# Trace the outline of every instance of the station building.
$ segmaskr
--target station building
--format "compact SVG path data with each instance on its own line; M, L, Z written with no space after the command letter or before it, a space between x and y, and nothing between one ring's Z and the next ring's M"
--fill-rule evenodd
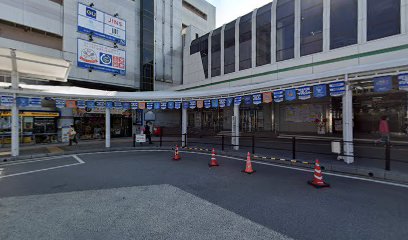
M235 89L248 85L247 92L237 92L237 95L270 92L274 95L274 101L260 104L241 104L239 114L239 127L241 132L269 132L312 135L318 134L341 135L346 124L353 126L355 136L363 137L377 135L379 119L383 116L389 117L392 134L400 136L407 135L408 109L407 86L405 74L408 70L408 0L276 0L203 35L196 40L192 33L184 49L183 68L183 85L173 88L177 91L184 92L199 90ZM232 108L202 109L189 110L189 127L200 129L219 131L231 131L233 112ZM341 89L346 91L345 96L336 96L329 91L340 81L347 83ZM343 116L345 104L353 109L349 116ZM326 92L322 95L318 94L319 87ZM348 123L342 121L348 118L352 121Z
M112 91L149 91L167 89L182 84L182 62L185 33L187 26L194 35L200 35L215 28L215 7L204 0L118 0L114 1L96 0L72 0L68 1L58 0L15 0L13 1L0 1L0 47L20 50L25 52L68 60L72 63L67 83L53 82L45 82L21 78L20 83L73 86ZM105 110L67 109L57 109L52 101L43 100L40 107L21 109L21 134L27 135L28 142L32 133L37 134L37 142L44 140L56 141L57 132L61 133L63 127L75 123L84 139L101 136L96 134L103 127ZM132 136L132 117L135 111L112 111L113 136ZM10 111L0 106L1 115L0 134L10 134ZM0 73L0 82L10 83L10 75ZM52 138L40 136L42 134L51 134Z

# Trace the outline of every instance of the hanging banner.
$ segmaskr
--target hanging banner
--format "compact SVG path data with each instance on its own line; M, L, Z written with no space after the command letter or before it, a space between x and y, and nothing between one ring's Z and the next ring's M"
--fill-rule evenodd
M18 107L28 107L29 105L29 98L27 97L17 97L16 99L16 103Z
M319 85L313 86L313 94L315 98L322 98L327 96L327 86L326 84L323 84Z
M229 107L232 106L234 102L234 98L230 97L231 98L227 98L226 104L228 108Z
M100 71L107 72L114 74L126 75L126 52L117 48L115 48L87 41L82 39L77 39L77 67L82 68L91 69Z
M291 101L296 100L296 90L294 89L289 89L285 90L285 100L287 101Z
M113 109L113 105L114 105L112 101L108 101L105 103L106 109Z
M80 109L85 109L86 105L85 107L85 101L83 100L77 100L77 108Z
M252 96L250 95L248 96L244 96L244 104L247 105L251 105L252 103Z
M105 108L105 102L103 101L95 101L95 107L99 109L101 109Z
M262 94L260 93L256 94L255 94L251 97L253 98L252 101L253 99L253 104L258 105L262 103Z
M224 108L226 105L226 99L224 98L220 99L219 100L219 106L220 108Z
M148 110L152 110L154 107L154 106L153 102L148 102L146 103L146 107Z
M213 99L212 98L211 103L212 108L218 108L219 104L218 103L218 99Z
M93 109L95 106L95 101L86 101L86 108L91 109Z
M121 102L117 101L115 101L114 104L114 109L122 109L123 107Z
M188 109L189 107L189 102L184 101L183 104L183 109Z
M377 77L373 79L374 85L374 92L387 92L392 90L392 76L385 76L381 77Z
M144 110L146 107L146 102L139 102L138 105L139 109Z
M181 103L182 102L178 101L176 102L175 103L175 109L180 109L181 107Z
M139 108L139 106L138 102L131 102L130 105L131 105L131 109L133 109L134 110Z
M161 109L163 110L167 109L167 102L161 102Z
M297 89L298 98L301 100L306 100L311 98L311 88L308 86L304 86L306 87L301 87Z
M168 102L167 105L168 109L174 109L175 105L174 102Z
M408 74L402 74L404 75L400 75L398 76L399 86L399 90L403 90L408 91Z
M271 103L273 101L272 98L272 93L270 92L265 92L267 93L263 93L263 102L266 103Z
M204 100L204 107L208 109L209 108L211 107L211 100Z
M197 103L197 108L201 109L202 108L204 107L204 101L202 100L197 100L196 105Z
M279 102L283 102L284 98L284 91L282 90L278 90L273 92L274 102L281 103Z
M240 105L242 100L242 97L240 96L238 96L234 98L234 105Z
M154 105L154 109L157 110L161 109L161 103L159 102L155 102Z
M122 102L122 108L125 110L127 110L131 108L130 103L128 102Z
M189 103L189 108L191 109L195 109L196 107L196 101L195 100L191 100Z
M29 101L29 106L32 107L40 107L42 106L41 102L41 98L30 98Z
M330 96L331 96L335 97L344 95L345 91L345 82L343 81L339 81L341 82L336 82L329 84L330 92Z
M76 108L76 101L74 100L66 100L66 108Z
M1 99L1 105L3 106L10 107L12 106L14 102L14 98L11 96L2 96Z
M65 100L61 99L55 99L56 108L62 109L63 107L64 109L66 102L65 104Z

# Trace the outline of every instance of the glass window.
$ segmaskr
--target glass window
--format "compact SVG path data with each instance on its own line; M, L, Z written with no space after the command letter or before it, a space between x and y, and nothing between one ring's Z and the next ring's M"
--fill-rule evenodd
M330 49L334 49L355 44L357 44L358 18L358 0L331 0L330 5ZM347 17L344 17L344 13L347 13Z
M321 52L323 47L323 0L301 0L301 17L300 50L301 56L303 56L319 52Z
M221 28L217 28L219 29L214 30L211 39L211 77L220 76L221 72Z
M204 72L205 78L208 78L208 39L209 35L207 32L207 34L201 37L200 38L200 53L202 61Z
M141 52L140 57L141 61L141 65L140 72L141 70L140 91L154 91L154 65L153 67L154 59L154 15L153 17L154 9L154 1L146 0L142 0L140 19L141 19L140 32L142 41L141 42Z
M294 0L279 0L277 4L276 17L276 57L277 61L281 61L289 59L294 58L294 19L295 7Z
M271 12L272 2L258 9L256 19L256 66L259 66L271 63Z
M194 54L200 51L200 39L198 38L196 39L191 42L190 49L190 55Z
M252 57L252 12L250 13L245 15L240 18L239 31L239 70L243 70L246 69L251 68L252 64L251 65Z
M235 21L230 23L229 23L225 26L224 33L224 74L235 72Z
M394 35L400 34L401 22L400 23L401 15L400 10L401 4L401 0L380 0L382 1L374 0L367 0L367 39L368 41L382 38Z

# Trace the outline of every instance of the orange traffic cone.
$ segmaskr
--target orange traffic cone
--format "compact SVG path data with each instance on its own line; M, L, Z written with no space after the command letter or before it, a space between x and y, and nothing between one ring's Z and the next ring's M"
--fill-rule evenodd
M210 168L211 167L215 167L219 166L219 165L216 159L215 154L215 150L213 147L212 151L212 155L210 163L208 164Z
M308 181L308 185L309 184L317 188L320 188L329 187L331 186L323 181L323 177L320 165L318 159L316 159L314 171L314 178L312 181Z
M255 172L255 170L253 170L251 162L251 155L248 151L246 163L246 167L245 170L241 171L248 174L251 174Z
M176 145L175 154L173 158L173 160L177 161L181 159L178 148L178 145Z

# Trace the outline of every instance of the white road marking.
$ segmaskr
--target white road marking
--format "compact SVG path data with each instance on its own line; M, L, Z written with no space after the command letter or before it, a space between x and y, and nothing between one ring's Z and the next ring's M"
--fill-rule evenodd
M1 176L0 175L0 179L3 178L18 176L23 175L40 172L51 170L68 167L84 164L85 162L77 156L75 155L69 155L64 157L72 157L79 163L76 163L64 165L53 167L41 169L30 171L18 173ZM49 159L48 159L46 160L51 160ZM40 161L39 159L38 161ZM44 159L43 161L45 161Z
M0 168L0 177L2 175L3 169L4 168Z
M42 158L38 158L34 160L19 160L16 162L12 162L8 163L0 164L1 167L5 166L9 166L25 164L29 163L45 161L56 160L54 159L68 158L72 156L70 155L61 155L63 156L48 157Z

